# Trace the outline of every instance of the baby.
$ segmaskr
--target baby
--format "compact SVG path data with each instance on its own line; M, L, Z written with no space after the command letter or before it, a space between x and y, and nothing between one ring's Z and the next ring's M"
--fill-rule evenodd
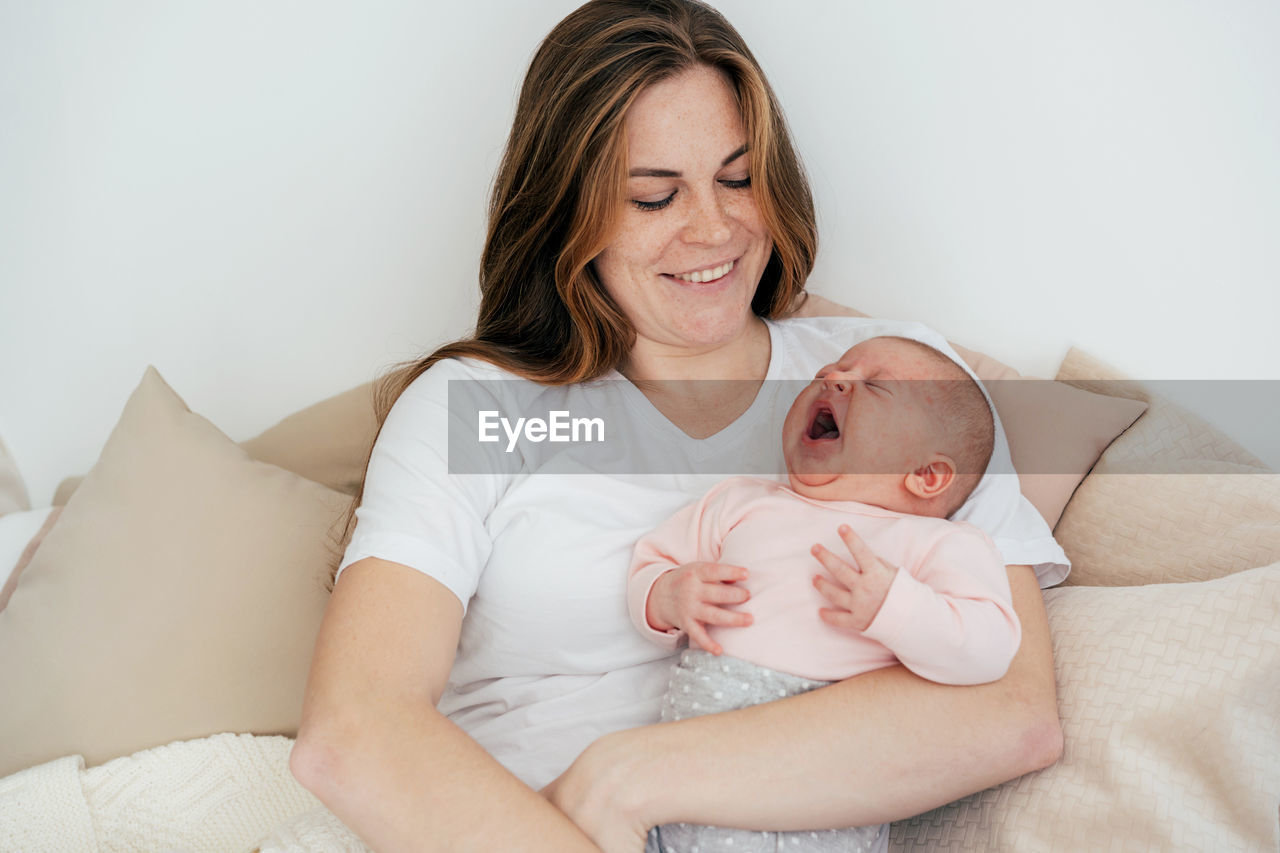
M1002 677L1019 645L1020 631L1001 555L982 530L945 518L960 507L981 478L993 449L994 426L990 407L976 382L944 354L912 339L880 337L855 345L800 393L785 419L782 440L790 487L769 480L734 478L721 483L637 543L630 572L628 598L633 621L651 640L672 648L686 635L690 645L676 667L663 705L663 721L742 707L814 689L835 681L899 662L922 677L945 684L978 684ZM812 832L761 832L672 823L652 830L661 853L720 850L871 851L886 845L887 825Z

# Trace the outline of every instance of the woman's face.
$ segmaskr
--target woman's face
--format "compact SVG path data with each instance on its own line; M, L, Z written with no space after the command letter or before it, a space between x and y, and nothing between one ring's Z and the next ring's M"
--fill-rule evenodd
M701 66L645 89L632 105L626 120L629 176L618 227L609 246L593 260L597 274L636 328L638 346L708 350L742 336L751 319L750 304L773 247L750 188L751 153L746 150L746 135L730 84L720 71Z

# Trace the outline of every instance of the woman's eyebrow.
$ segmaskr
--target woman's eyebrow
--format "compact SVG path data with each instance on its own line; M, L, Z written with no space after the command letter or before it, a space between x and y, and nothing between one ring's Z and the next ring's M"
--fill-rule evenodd
M644 177L677 178L682 177L682 172L667 169L651 168L634 168L629 171L629 177ZM722 160L721 167L726 166L746 153L750 149L746 143Z
M749 149L749 145L745 143L737 149L723 160L721 166L726 166L746 153Z

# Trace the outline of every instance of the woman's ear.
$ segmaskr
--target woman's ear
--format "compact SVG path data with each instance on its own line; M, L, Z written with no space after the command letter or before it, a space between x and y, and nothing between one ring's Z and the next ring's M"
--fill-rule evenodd
M923 500L931 500L945 493L955 481L957 470L956 462L950 457L941 453L933 453L927 462L906 475L903 485L911 494Z

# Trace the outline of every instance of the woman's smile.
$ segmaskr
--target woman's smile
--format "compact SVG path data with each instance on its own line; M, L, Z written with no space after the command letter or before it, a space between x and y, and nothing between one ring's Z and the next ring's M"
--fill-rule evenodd
M654 351L702 351L743 344L752 328L751 303L772 251L772 241L755 199L750 181L752 158L735 95L722 72L701 66L650 86L639 95L627 115L629 177L617 233L593 263L602 284L634 325L637 337L632 360ZM655 287L655 277L665 285Z
M711 283L717 281L727 275L734 267L736 259L712 267L687 273L676 274L669 276L685 282L697 284Z

